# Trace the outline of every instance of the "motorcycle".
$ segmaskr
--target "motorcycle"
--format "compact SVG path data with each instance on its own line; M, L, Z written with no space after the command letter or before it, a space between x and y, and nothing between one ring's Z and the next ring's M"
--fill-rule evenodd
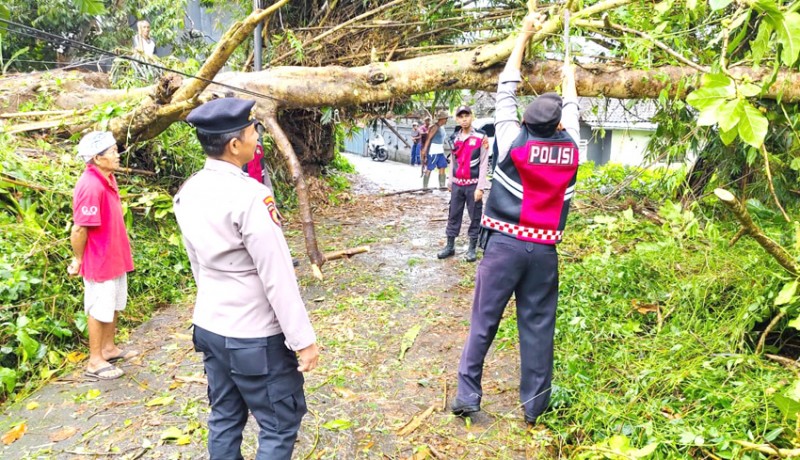
M381 134L377 134L376 136L368 141L368 151L372 160L382 162L388 160L388 152L385 146L385 140Z

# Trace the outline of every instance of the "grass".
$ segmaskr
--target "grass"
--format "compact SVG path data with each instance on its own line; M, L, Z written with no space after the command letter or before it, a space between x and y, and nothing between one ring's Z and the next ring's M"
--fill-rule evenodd
M573 255L561 264L561 289L557 323L554 383L559 386L551 401L557 408L542 419L565 444L583 446L578 458L602 458L610 439L624 439L632 447L656 446L650 458L681 458L711 452L721 458L763 458L757 453L744 451L735 440L764 443L777 432L779 445L792 445L796 440L793 421L785 420L768 395L783 390L793 376L784 369L753 354L747 344L753 342L751 327L769 316L780 270L752 241L741 241L732 251L727 244L732 232L696 230L690 238L685 231L694 215L680 215L661 227L632 215L573 214L561 251ZM499 350L518 345L516 320L511 303L494 342Z

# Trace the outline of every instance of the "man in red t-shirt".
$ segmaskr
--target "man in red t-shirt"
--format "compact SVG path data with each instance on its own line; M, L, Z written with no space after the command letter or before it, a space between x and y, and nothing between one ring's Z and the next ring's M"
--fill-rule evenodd
M125 375L123 371L112 363L135 356L137 352L118 348L114 340L118 312L125 308L127 301L127 272L134 270L130 244L126 231L118 188L113 172L119 168L119 156L115 139L110 132L95 132L85 135L79 143L77 157L86 163L86 168L77 183L73 193L73 225L70 240L74 256L67 270L71 276L83 276L85 289L84 308L87 315L90 355L85 376L103 380L115 379Z

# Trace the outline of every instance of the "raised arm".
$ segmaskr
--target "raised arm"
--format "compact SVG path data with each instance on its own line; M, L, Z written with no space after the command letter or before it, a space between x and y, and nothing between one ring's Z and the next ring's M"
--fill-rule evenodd
M519 133L520 123L517 117L517 108L518 104L516 96L517 85L521 80L520 69L525 50L530 39L534 33L542 28L543 16L538 13L530 13L523 19L523 23L511 54L502 73L500 74L497 93L495 116L496 141L498 148L498 161L502 160L507 154L513 141Z
M577 143L580 139L579 116L579 107L576 88L575 77L575 70L573 64L565 63L563 68L562 93L563 104L561 126L572 138Z

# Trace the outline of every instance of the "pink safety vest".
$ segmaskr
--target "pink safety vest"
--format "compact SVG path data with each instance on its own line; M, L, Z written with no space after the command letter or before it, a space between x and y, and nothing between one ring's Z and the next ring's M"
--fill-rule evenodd
M521 240L554 245L561 241L575 186L579 161L578 146L566 131L559 131L549 138L537 138L523 126L520 134L512 144L509 154L497 164L494 172L492 189L484 209L481 223L483 227L504 233Z

